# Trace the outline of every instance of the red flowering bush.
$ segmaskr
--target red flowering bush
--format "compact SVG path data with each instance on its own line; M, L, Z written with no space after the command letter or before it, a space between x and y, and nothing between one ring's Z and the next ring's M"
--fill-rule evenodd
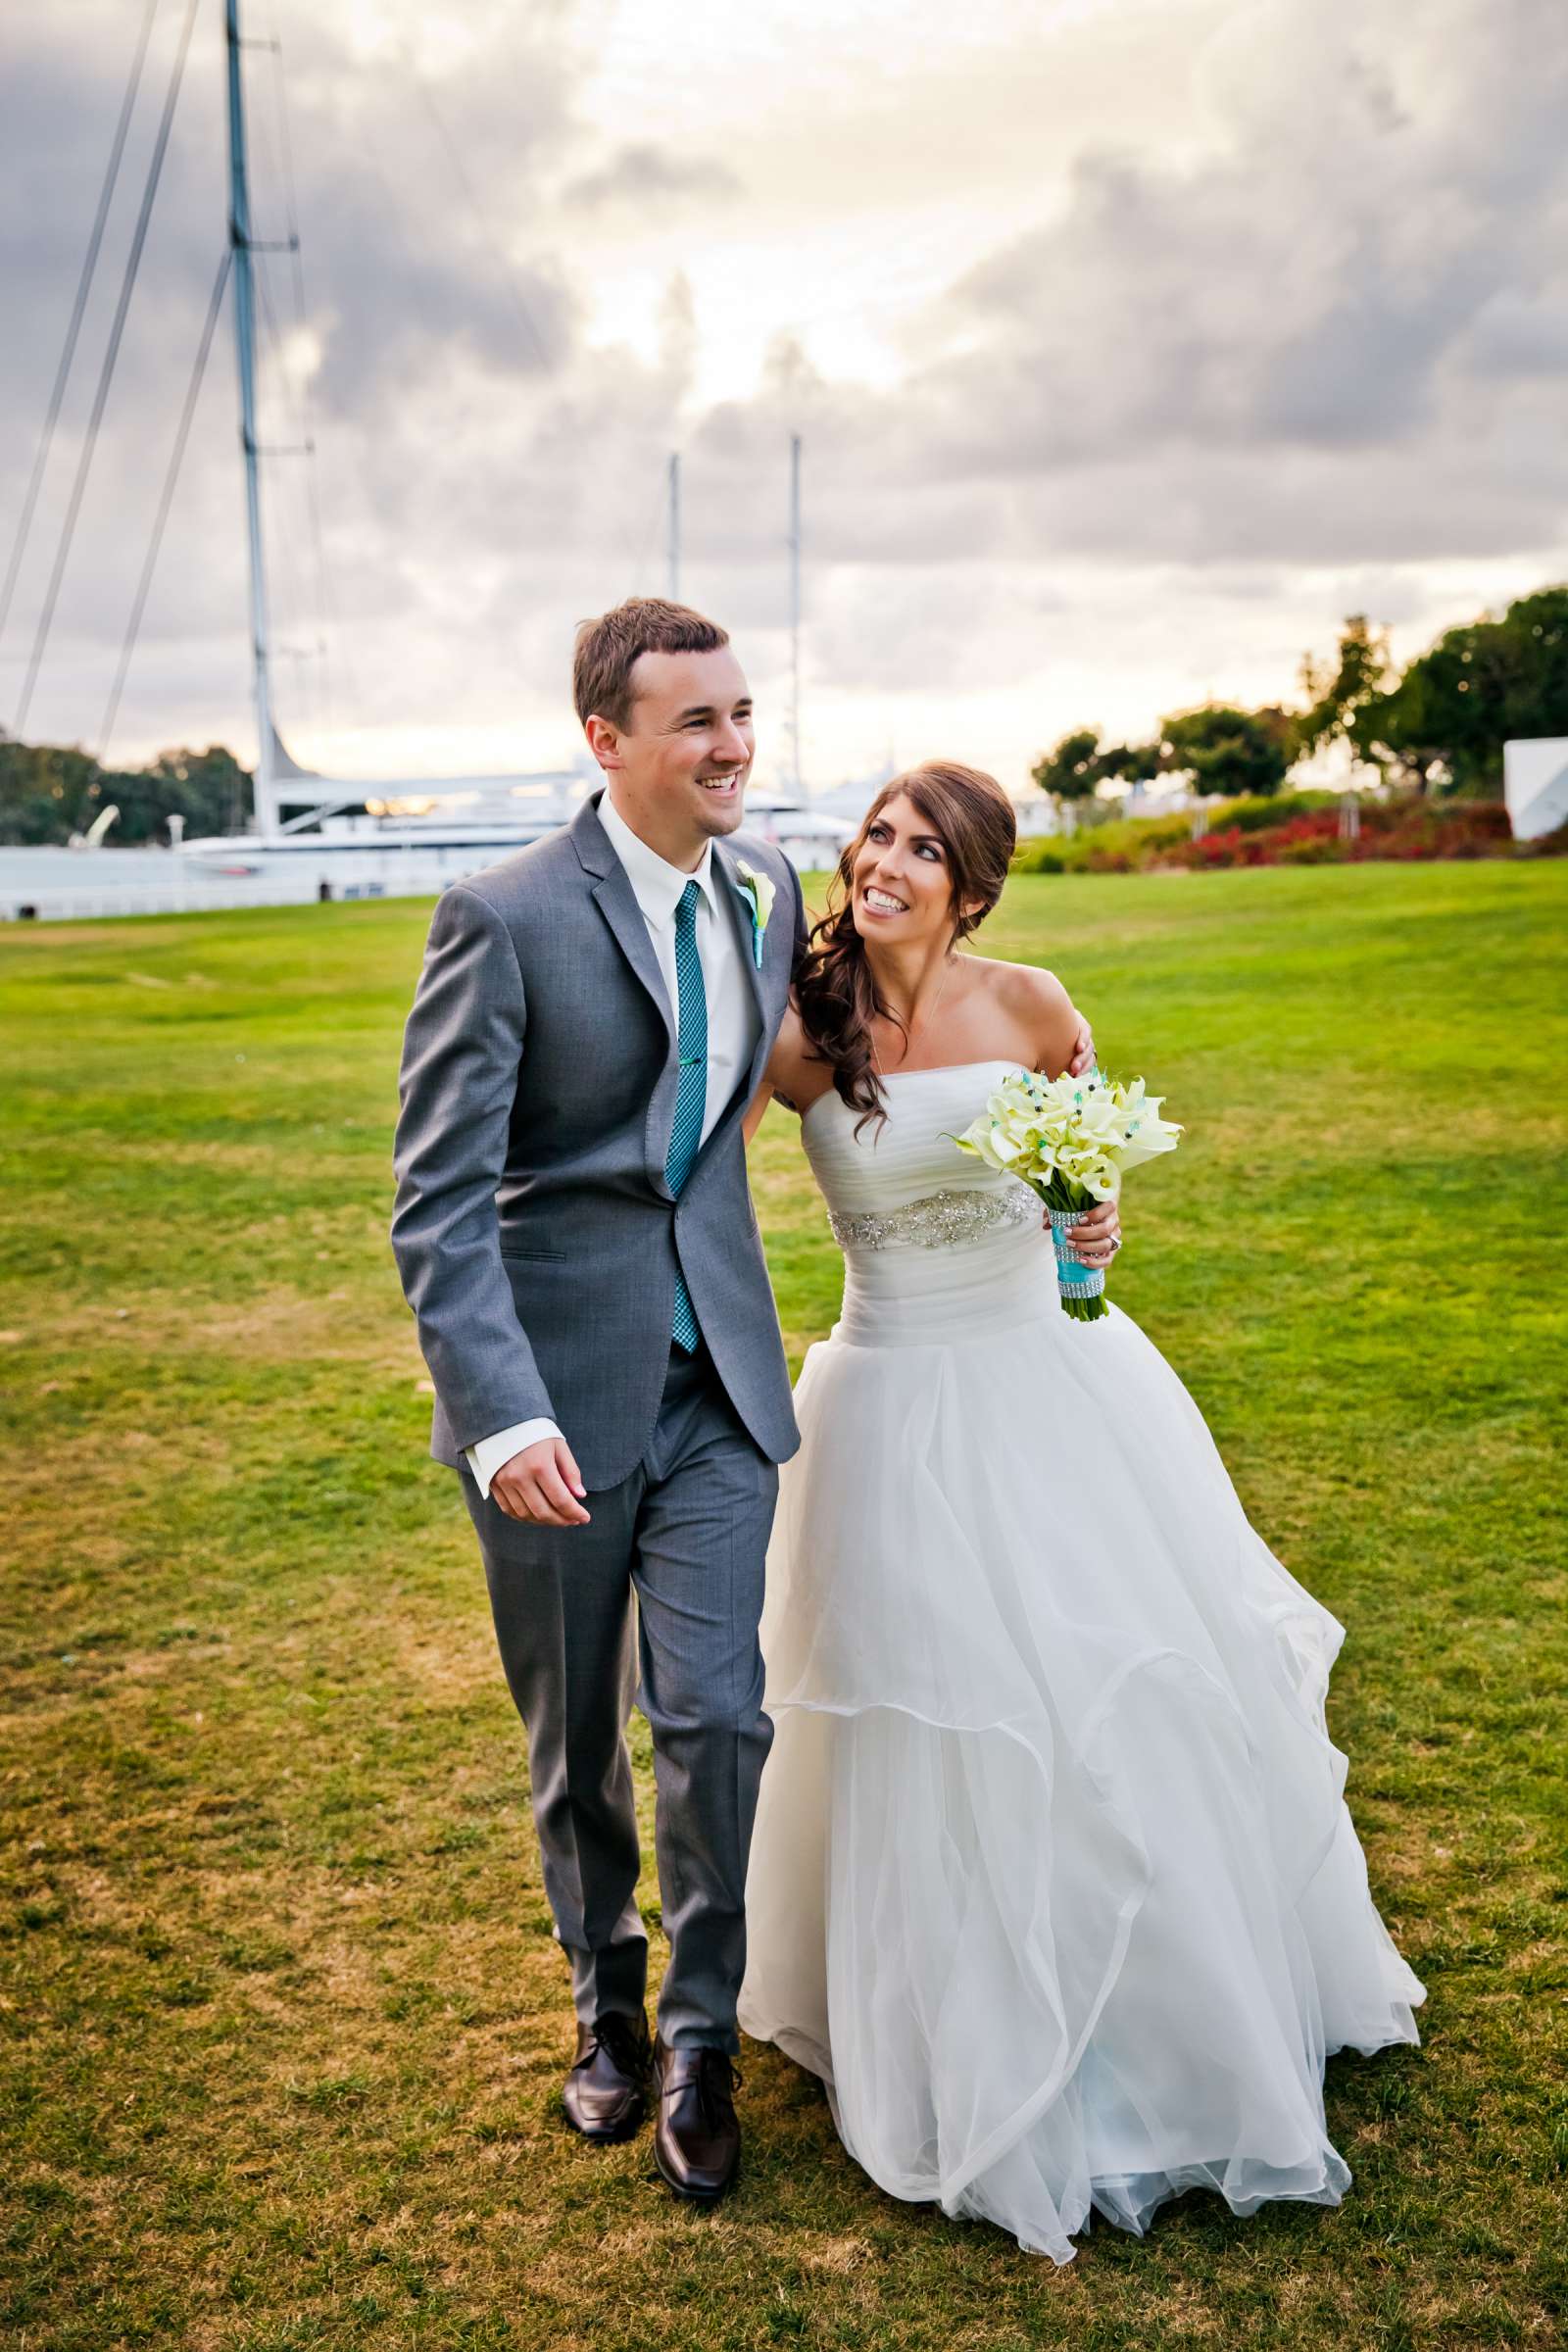
M1125 873L1157 868L1199 870L1278 864L1297 865L1568 853L1568 827L1540 841L1516 844L1502 804L1363 799L1357 839L1342 840L1340 795L1313 792L1217 804L1209 832L1193 841L1186 813L1100 822L1071 836L1020 843L1013 861L1017 871L1047 873Z
M1339 808L1326 807L1296 814L1276 825L1247 830L1236 824L1217 826L1200 838L1169 846L1150 862L1194 870L1242 866L1476 858L1510 854L1514 847L1506 809L1497 803L1450 804L1403 801L1385 803L1368 801L1361 806L1359 836L1342 840ZM1552 836L1555 853L1568 846L1568 839Z

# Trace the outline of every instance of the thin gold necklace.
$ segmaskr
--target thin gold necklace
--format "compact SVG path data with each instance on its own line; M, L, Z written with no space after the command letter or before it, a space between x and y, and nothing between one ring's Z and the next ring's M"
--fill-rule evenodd
M921 1025L925 1030L929 1028L939 1006L951 969L957 959L956 954L950 954L944 968L940 984L930 1008ZM883 1068L873 1040L871 1048L872 1068L879 1077L889 1074ZM906 1032L906 1044L905 1062L913 1040L913 1028Z

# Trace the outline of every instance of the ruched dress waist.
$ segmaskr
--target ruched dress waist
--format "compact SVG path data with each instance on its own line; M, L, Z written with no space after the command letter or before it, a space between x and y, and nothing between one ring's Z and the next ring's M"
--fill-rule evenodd
M829 1340L865 1348L965 1344L1055 1311L1058 1295L1054 1253L1038 1201L1020 1185L1006 1190L937 1195L875 1218L834 1217L845 1250L845 1286L840 1315Z

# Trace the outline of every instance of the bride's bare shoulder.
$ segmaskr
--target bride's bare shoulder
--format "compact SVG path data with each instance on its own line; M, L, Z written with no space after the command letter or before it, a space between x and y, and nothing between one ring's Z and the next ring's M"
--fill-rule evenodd
M1080 1017L1064 985L1054 973L1038 966L975 957L976 982L987 991L999 1035L1005 1029L1015 1043L1008 1049L1035 1068L1057 1072L1068 1063L1081 1026Z
M1030 1020L1060 1018L1074 1009L1066 987L1054 972L1039 966L971 956L967 959L976 967L980 985L989 989L1000 1008Z

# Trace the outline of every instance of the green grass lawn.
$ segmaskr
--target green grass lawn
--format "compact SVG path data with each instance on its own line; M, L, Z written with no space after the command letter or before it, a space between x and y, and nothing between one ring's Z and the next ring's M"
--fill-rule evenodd
M989 2230L887 2200L842 2155L817 2089L771 2050L744 2053L748 2164L738 2193L712 2216L678 2207L652 2179L648 2143L591 2151L558 2118L571 2020L531 1846L520 1737L494 1654L481 1575L453 1477L424 1458L428 1394L386 1243L395 1065L429 908L394 903L12 930L0 935L0 1365L7 1438L0 2018L4 2038L0 2333L21 2352L155 2344L225 2352L476 2348L1026 2347L1471 2347L1557 2344L1568 2304L1564 1579L1549 1457L1566 1238L1559 1192L1568 867L1549 861L1014 882L982 946L1054 965L1092 1015L1106 1066L1146 1074L1189 1131L1177 1157L1134 1180L1115 1291L1188 1380L1267 1540L1349 1630L1329 1707L1380 1907L1429 1990L1422 2049L1330 2063L1328 2121L1355 2181L1339 2210L1273 2205L1241 2222L1208 2196L1166 2208L1144 2242L1099 2228L1061 2273ZM838 1269L789 1121L769 1114L757 1185L793 1358L833 1318Z

